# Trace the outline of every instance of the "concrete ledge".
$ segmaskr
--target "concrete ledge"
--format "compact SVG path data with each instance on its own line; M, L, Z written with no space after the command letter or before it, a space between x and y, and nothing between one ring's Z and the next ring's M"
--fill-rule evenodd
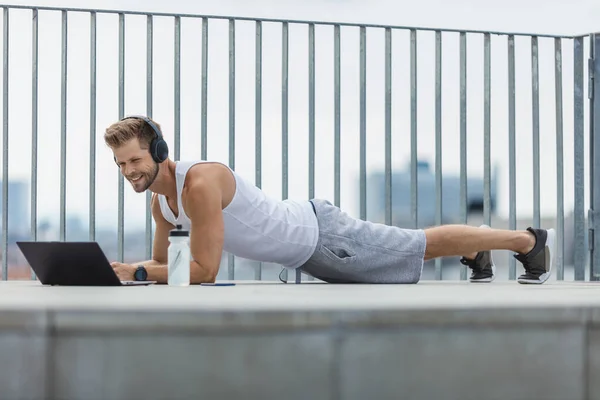
M584 354L584 330L580 327L565 327L549 330L542 328L453 328L444 329L408 329L404 331L351 334L343 341L340 353L341 376L340 383L342 398L347 399L467 399L582 399L585 393Z
M0 330L3 332L7 332L12 330L20 332L33 333L39 333L44 334L49 325L48 320L48 313L42 310L20 309L2 309L0 316Z
M331 399L334 345L330 336L323 334L295 334L202 336L147 333L136 335L59 335L55 341L54 397L60 399L213 399L229 398L250 399Z
M44 287L37 282L0 282L0 386L2 399L139 399L235 398L252 399L278 398L295 399L431 399L595 399L600 397L600 283L553 282L538 287L508 282L475 285L464 282L422 282L416 285L332 285L308 282L301 285L244 281L233 287L204 287L172 288L165 286L104 288Z
M45 335L13 331L5 332L3 329L0 333L0 399L44 399L49 398L46 384L49 370L47 352L51 348L48 344L49 338Z
M240 333L288 331L331 328L335 322L335 315L327 312L306 312L298 311L286 313L282 311L249 311L245 312L219 311L169 311L165 310L151 311L147 310L137 311L127 309L119 311L94 311L73 310L51 312L53 330L58 333L85 332L97 333L106 332L146 332L150 331L155 333L170 332L206 334L231 332Z

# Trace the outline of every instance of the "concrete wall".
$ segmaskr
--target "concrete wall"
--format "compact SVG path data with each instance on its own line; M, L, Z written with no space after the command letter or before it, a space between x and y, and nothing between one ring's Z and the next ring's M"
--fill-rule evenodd
M233 399L443 399L600 399L600 313L596 310L565 308L455 311L431 308L426 310L304 311L239 312L163 311L146 312L132 311L4 311L0 319L0 398L5 399Z

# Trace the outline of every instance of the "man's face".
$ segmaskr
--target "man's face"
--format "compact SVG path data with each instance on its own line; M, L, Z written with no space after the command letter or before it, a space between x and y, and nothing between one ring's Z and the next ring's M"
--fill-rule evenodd
M157 176L159 168L158 164L152 158L148 150L141 148L138 139L133 139L126 143L122 146L113 150L113 152L122 175L130 182L135 192L140 193L146 191L153 183Z

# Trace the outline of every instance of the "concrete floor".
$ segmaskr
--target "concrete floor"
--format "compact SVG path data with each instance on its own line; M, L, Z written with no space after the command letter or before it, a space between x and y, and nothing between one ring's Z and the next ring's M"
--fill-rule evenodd
M549 281L542 285L522 285L512 281L500 281L487 284L476 284L463 281L424 281L414 285L336 285L317 282L305 282L301 284L261 281L236 281L236 286L216 287L193 285L186 287L170 287L166 285L156 285L136 287L56 287L44 286L36 281L0 281L0 311L12 308L38 310L96 309L115 310L154 310L169 309L207 311L315 310L424 309L506 308L553 307L600 307L600 282Z

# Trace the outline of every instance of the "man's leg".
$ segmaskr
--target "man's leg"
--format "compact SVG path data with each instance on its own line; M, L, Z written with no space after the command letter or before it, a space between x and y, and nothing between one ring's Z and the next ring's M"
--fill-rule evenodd
M536 240L534 235L528 231L515 231L496 229L485 229L464 225L444 225L425 229L427 241L425 256L425 260L441 257L450 256L464 256L467 258L474 258L478 252L488 250L507 250L519 253L526 254L534 247Z
M519 283L543 283L549 276L553 261L554 230L533 229L529 228L524 231L515 231L499 229L484 229L463 225L445 225L436 227L425 229L427 241L425 256L425 260L447 256L462 256L466 259L474 259L481 252L493 250L508 250L517 253L515 256L524 266L526 273L519 277Z

